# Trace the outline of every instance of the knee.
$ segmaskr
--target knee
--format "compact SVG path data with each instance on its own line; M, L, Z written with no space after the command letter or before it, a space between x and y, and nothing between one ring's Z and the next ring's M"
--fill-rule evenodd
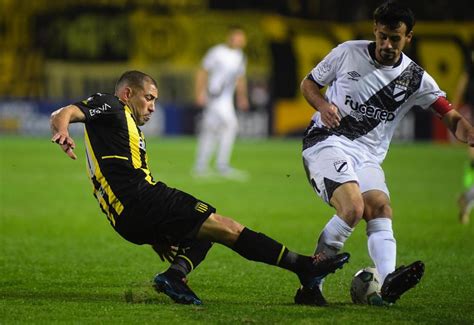
M353 228L362 218L364 213L364 203L362 199L355 197L348 200L339 206L337 210L338 216L342 218Z

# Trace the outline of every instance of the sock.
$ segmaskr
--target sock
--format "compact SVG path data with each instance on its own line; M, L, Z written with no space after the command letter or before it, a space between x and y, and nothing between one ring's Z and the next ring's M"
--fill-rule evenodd
M317 254L323 252L328 256L332 256L337 254L342 248L346 240L351 235L353 230L343 219L336 215L334 215L329 221L326 225L319 237L317 246L315 252Z
M395 270L396 260L396 241L393 235L392 222L390 218L377 218L367 222L368 248L369 254L376 266L382 284L388 274Z
M212 242L204 240L195 240L187 247L180 247L178 250L174 260L169 269L170 270L174 270L180 273L184 278L188 274L200 264L205 258L208 252L212 246Z
M249 260L255 261L277 266L291 271L297 273L307 270L312 262L311 257L298 254L288 250L285 246L261 233L257 233L247 228L244 228L234 245L233 250L245 258Z

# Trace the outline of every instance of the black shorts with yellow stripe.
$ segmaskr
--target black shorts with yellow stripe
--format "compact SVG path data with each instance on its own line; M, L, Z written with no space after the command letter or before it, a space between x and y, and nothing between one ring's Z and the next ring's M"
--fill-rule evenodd
M124 213L118 217L114 228L120 235L130 242L141 245L144 244L155 244L165 242L178 245L193 240L196 236L203 223L216 209L209 204L198 199L189 194L173 188L168 187L163 183L160 182L155 185L156 191L142 196L138 205L131 209L125 209Z

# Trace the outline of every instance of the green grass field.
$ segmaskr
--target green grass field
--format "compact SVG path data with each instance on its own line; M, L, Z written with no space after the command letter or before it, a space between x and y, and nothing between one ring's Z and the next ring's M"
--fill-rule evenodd
M421 283L390 308L359 306L351 303L349 289L352 276L358 269L371 265L366 246L365 226L362 222L344 247L352 255L351 262L326 281L325 294L331 305L325 309L293 305L293 297L299 282L294 275L284 270L246 261L232 251L218 245L211 250L206 261L190 276L190 285L204 302L202 307L176 305L166 296L156 294L151 287L151 278L166 267L149 247L130 244L117 235L110 226L92 196L91 187L86 175L82 141L78 141L78 161L72 161L46 138L40 139L1 137L0 142L0 218L0 267L0 323L32 322L37 323L63 322L88 323L156 323L177 324L200 323L277 323L286 324L339 323L474 324L474 222L465 226L458 224L456 199L461 189L462 170L466 155L465 147L459 146L419 144L394 144L384 164L394 211L394 229L398 245L398 264L409 263L419 258L426 263L426 273ZM187 138L160 139L152 138L147 140L151 169L154 177L211 203L218 208L218 212L231 217L286 244L291 249L307 254L312 253L319 232L333 212L315 196L306 181L301 163L300 140L239 141L234 152L234 166L250 171L251 177L247 182L215 180L195 180L190 175L194 152L195 140Z

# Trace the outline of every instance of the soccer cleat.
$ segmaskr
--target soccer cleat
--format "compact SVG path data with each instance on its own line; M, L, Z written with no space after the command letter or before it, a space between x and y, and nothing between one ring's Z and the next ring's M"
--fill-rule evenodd
M334 273L337 269L341 269L345 263L349 262L350 254L348 253L343 253L332 256L328 256L323 253L321 253L313 257L312 268L308 273L298 274L298 276L302 285L297 291L294 300L296 304L310 305L323 306L327 306L328 304L321 291L321 284L323 279L330 273Z
M402 266L398 268L393 272L387 275L382 286L381 290L381 294L382 298L386 303L391 304L395 303L400 297L400 296L420 282L421 279L424 273L424 263L420 261L416 261L408 266Z
M177 303L184 304L189 304L200 305L203 303L190 288L189 288L184 279L167 275L164 272L155 276L153 286L158 293L162 292L167 295Z
M322 294L319 284L317 284L311 288L307 287L302 287L297 290L294 300L296 304L304 305L327 306L328 304L326 300Z

